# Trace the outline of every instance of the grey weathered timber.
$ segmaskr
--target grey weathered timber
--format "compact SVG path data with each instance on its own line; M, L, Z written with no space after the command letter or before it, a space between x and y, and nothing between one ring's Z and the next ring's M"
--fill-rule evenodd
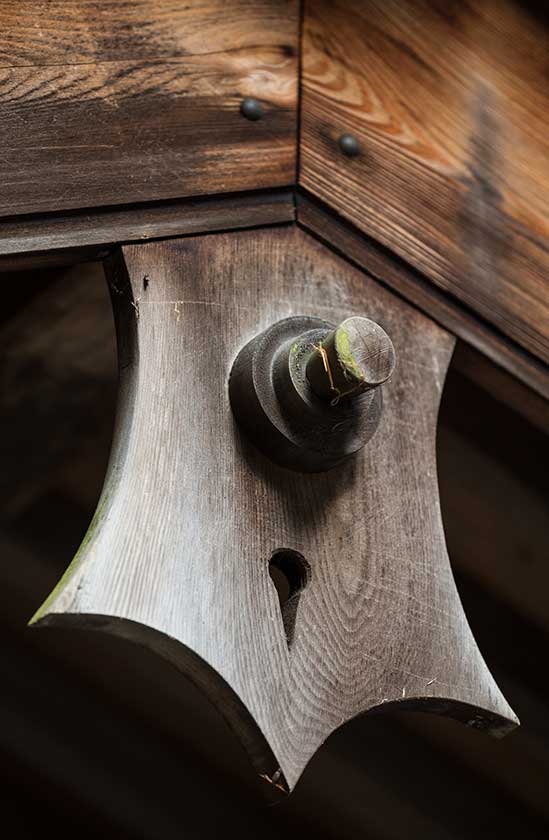
M297 228L278 228L124 247L108 269L119 335L121 385L119 412L109 473L94 521L68 573L34 618L35 624L94 627L134 639L165 655L206 692L240 735L256 767L273 789L293 788L312 755L333 731L359 713L383 711L390 704L443 713L501 734L518 722L488 671L472 635L457 594L446 549L439 507L435 452L436 413L455 340L440 327ZM375 436L355 458L328 473L304 475L276 466L259 454L239 433L231 416L226 383L234 359L244 344L277 320L299 314L339 321L353 315L366 315L385 329L393 341L398 366L383 390L384 410ZM281 548L301 554L311 570L299 598L289 644L269 567L270 559Z
M35 254L35 264L42 265L53 253L53 260L73 249L75 254L83 253L83 259L98 259L107 246L128 241L140 241L282 223L295 221L295 201L291 190L270 190L251 193L210 196L123 207L110 207L67 213L55 213L4 219L0 225L0 270L31 260ZM76 256L68 263L80 261Z

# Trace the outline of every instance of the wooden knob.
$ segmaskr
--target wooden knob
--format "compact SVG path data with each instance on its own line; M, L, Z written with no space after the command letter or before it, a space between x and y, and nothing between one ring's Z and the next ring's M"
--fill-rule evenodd
M312 352L306 366L306 374L313 391L321 398L334 403L352 398L368 390L378 387L388 380L394 370L395 362L395 351L391 340L382 327L367 318L355 316L345 320L322 341Z
M234 362L229 379L229 395L233 412L239 424L256 447L276 463L296 471L318 472L330 469L358 452L372 437L378 426L382 410L381 392L375 386L386 379L392 369L392 364L376 364L365 340L360 342L356 335L359 328L365 335L373 329L382 332L392 351L392 345L379 326L363 318L349 318L338 327L333 323L309 316L294 316L277 322L251 340L240 352ZM336 359L345 360L345 370L353 372L355 379L345 378L338 368L343 362ZM319 393L325 397L320 399L308 376L309 365ZM366 390L360 399L349 399L350 388L355 393ZM332 378L325 384L327 376L322 360L326 360ZM315 356L319 356L320 364L315 366Z

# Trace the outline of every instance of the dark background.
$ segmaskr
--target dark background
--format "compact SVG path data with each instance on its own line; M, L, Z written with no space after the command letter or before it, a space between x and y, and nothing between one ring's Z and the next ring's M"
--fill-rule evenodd
M0 488L0 817L4 837L30 838L47 831L58 837L151 838L216 837L228 834L241 837L420 838L549 837L549 724L546 679L549 621L548 572L548 436L471 381L452 365L443 396L438 441L441 500L451 560L464 606L483 655L523 726L500 742L453 722L412 712L357 719L335 734L313 759L293 795L277 807L267 804L243 753L217 712L165 663L130 643L80 631L27 630L25 625L67 567L90 522L105 473L115 407L116 383L115 338L106 285L98 263L65 269L4 274L0 330Z

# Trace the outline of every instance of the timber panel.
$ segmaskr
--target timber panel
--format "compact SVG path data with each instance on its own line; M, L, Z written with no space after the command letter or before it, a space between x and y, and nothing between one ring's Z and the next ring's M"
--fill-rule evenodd
M0 5L0 121L2 140L0 163L0 215L9 215L134 202L289 185L295 176L298 4L293 0L278 3L273 0L238 0L228 6L220 0L188 4L164 0L53 2L36 4L26 0L11 0ZM254 96L264 104L265 116L254 123L240 116L239 105L243 96Z
M547 282L549 263L549 89L547 85L548 22L508 0L447 5L433 0L344 2L307 2L304 29L301 166L300 183L357 225L543 360L549 359L549 298ZM353 133L361 142L361 154L354 158L343 157L336 142L343 132Z

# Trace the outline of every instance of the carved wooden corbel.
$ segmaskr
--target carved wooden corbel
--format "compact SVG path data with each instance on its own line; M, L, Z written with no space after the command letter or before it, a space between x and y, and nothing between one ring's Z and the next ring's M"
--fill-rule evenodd
M206 692L241 738L258 772L274 791L292 790L313 754L333 731L358 714L382 711L391 705L445 714L500 735L519 722L494 681L478 649L460 603L446 549L438 494L435 443L438 407L455 338L411 306L295 226L124 246L108 266L119 344L120 386L118 415L109 471L95 517L72 565L32 622L37 624L95 628L143 643L168 659ZM284 319L302 319L322 330L310 352L327 340L331 326L359 316L374 321L391 340L396 360L391 378L360 396L367 423L374 401L378 414L364 446L312 473L277 457L263 427L255 433L232 414L228 377L242 349ZM347 401L331 400L321 406L323 430L312 449L338 447L350 415ZM307 416L300 413L300 441L308 447ZM284 579L287 592L279 599L272 578ZM327 417L342 417L343 425L323 423ZM318 390L308 400L323 402Z

